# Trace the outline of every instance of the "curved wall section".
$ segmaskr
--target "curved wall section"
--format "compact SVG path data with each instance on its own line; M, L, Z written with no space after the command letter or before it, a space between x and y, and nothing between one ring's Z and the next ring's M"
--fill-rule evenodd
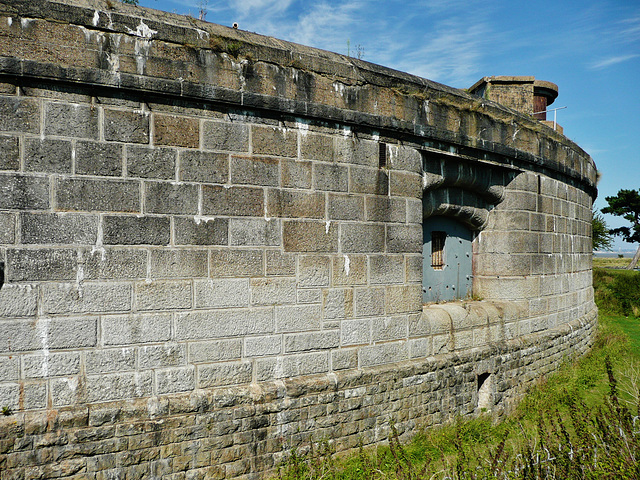
M100 478L197 476L255 478L270 473L288 449L328 438L338 451L385 441L391 420L407 436L417 425L433 425L486 410L497 416L507 413L534 378L553 370L565 356L588 350L597 318L591 285L590 208L595 189L595 164L577 145L530 117L450 87L351 58L184 17L114 3L91 1L0 0L0 259L5 265L5 283L0 290L0 403L10 415L0 418L0 469L17 478L37 471L40 477ZM440 214L464 223L472 230L472 295L455 302L423 306L423 220Z

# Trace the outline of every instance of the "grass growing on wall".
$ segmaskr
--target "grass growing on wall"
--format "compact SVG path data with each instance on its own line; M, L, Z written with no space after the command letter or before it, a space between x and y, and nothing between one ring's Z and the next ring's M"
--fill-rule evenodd
M389 446L360 450L358 454L336 460L329 442L325 442L305 455L295 454L281 467L279 477L284 480L357 479L508 479L640 478L640 391L640 317L632 315L614 315L606 313L624 308L640 286L640 272L594 272L594 289L602 312L594 349L579 361L568 362L555 374L541 380L526 396L515 413L503 422L495 424L487 417L467 421L459 420L453 425L417 432L412 441L402 445L393 432L389 439Z

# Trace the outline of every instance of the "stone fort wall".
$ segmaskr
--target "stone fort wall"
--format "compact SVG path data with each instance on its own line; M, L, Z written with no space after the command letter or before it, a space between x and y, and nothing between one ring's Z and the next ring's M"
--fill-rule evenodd
M0 249L6 280L0 291L0 405L12 414L0 417L0 469L5 477L135 478L254 478L270 473L286 450L328 437L339 451L385 441L392 420L404 436L418 425L433 425L486 410L498 416L511 409L532 380L554 370L565 357L588 350L597 320L591 284L591 204L595 189L595 165L578 146L530 117L434 82L346 57L187 18L108 2L0 0ZM473 227L473 298L423 306L423 220L441 214Z

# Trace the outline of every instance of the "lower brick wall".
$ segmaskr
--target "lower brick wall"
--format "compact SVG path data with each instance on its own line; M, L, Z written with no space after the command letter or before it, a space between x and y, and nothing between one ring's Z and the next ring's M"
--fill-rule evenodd
M20 413L0 418L0 479L51 478L133 479L138 478L185 479L198 478L262 478L275 473L278 464L292 448L306 447L313 441L332 440L338 452L387 441L392 420L404 440L410 437L417 427L443 424L458 416L475 415L485 406L497 418L512 410L523 393L538 377L553 372L570 352L583 355L591 347L597 323L597 311L594 307L586 316L558 327L483 346L401 363L229 388L203 389L188 393L38 412ZM478 377L488 373L489 397L479 399Z

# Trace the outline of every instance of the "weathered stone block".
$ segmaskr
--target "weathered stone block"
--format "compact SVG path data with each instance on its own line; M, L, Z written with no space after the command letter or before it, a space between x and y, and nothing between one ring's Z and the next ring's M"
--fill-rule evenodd
M0 131L11 131L37 134L40 130L40 110L38 100L34 98L30 98L11 96L2 96L0 99Z
M277 246L281 244L281 225L279 220L273 218L268 220L261 218L242 219L236 218L229 219L229 244L236 246Z
M285 353L296 353L300 352L318 350L335 348L339 346L340 342L340 332L336 330L328 330L330 331L315 332L285 335L284 337Z
M15 356L0 356L0 382L14 381L19 379L19 357ZM6 397L0 397L1 399Z
M244 156L236 156L232 155L230 163L230 173L231 183L236 184L247 184L265 186L278 186L280 180L279 159L270 157Z
M181 151L180 158L179 178L183 181L189 181L209 183L226 183L229 178L229 155L221 153L194 151Z
M364 197L359 195L335 194L330 193L328 196L328 218L331 220L349 220L360 221L364 220Z
M281 161L281 183L282 187L295 188L302 188L306 189L311 188L312 180L312 162L283 159Z
M316 190L323 191L335 191L344 192L348 191L349 183L349 172L347 167L342 165L329 163L313 163L313 185Z
M53 314L64 313L85 313L94 312L99 313L127 311L131 309L131 285L123 283L103 283L85 282L87 283L65 284L61 283L55 284L46 284L42 286L42 307L44 312Z
M323 218L325 214L325 195L320 193L290 190L269 189L267 193L267 216L271 217L286 218Z
M2 383L0 386L0 396L3 400L3 404L13 410L19 409L20 391L20 385L17 383Z
M298 256L299 271L298 274L298 285L301 287L314 287L329 286L330 268L331 261L329 256L312 255Z
M211 365L202 365L198 366L198 388L206 388L218 386L242 384L251 382L253 369L251 362L227 362Z
M209 217L179 217L175 216L173 220L174 230L174 237L176 245L228 245L228 219Z
M19 317L34 316L37 311L37 305L38 289L32 285L4 284L0 292L0 318L5 319Z
M171 148L149 147L126 145L127 176L156 179L174 179L176 176L176 163L177 151Z
M20 166L20 155L18 137L4 136L0 136L0 170L10 170L12 171L19 170Z
M279 250L266 250L266 275L295 275L296 271L296 256L292 254L288 254L284 253Z
M268 305L291 304L296 303L296 278L285 278L277 277L275 278L257 278L251 279L250 288L251 286L251 303L254 305Z
M197 342L190 342L188 355L189 363L207 363L228 360L232 360L241 359L243 339L231 339L229 340L216 340Z
M302 159L329 162L333 162L334 158L334 140L332 136L316 134L303 131L300 138L300 154Z
M95 248L84 253L83 257L84 267L83 266L85 279L103 279L144 278L147 274L147 252L141 249L101 248Z
M422 251L423 233L420 225L388 225L386 228L387 242L387 251L391 253L421 253Z
M207 149L237 152L247 152L249 148L249 126L241 123L233 123L213 121L205 121L203 124L203 147Z
M422 176L416 173L412 173L395 171L391 171L389 174L389 191L390 195L394 195L415 198L422 198L423 189L422 188Z
M187 356L185 344L173 343L167 343L160 345L140 346L138 353L138 358L139 368L144 369L185 365Z
M35 323L31 320L20 320L0 322L0 352L13 352L48 349L73 349L95 346L97 337L97 317L84 316L79 318L54 318L38 319Z
M404 223L406 219L406 199L395 198L386 196L370 196L366 198L366 220L374 222L389 222Z
M367 259L365 255L349 254L343 254L345 255L332 257L332 283L335 286L350 285L364 285L367 281Z
M59 280L67 280L76 279L77 259L77 254L75 250L67 249L7 249L7 260L6 281L36 281Z
M195 304L196 308L244 307L249 307L249 279L209 279L207 280L198 280L194 281L195 295Z
M99 216L77 214L23 213L20 217L20 241L24 244L95 244L97 240Z
M310 330L320 330L322 314L320 305L297 305L287 306L279 306L275 307L276 332L296 332Z
M75 148L75 173L83 175L116 176L121 176L123 169L123 146L115 144L81 141L77 141Z
M106 141L112 141L130 143L140 143L145 144L149 143L149 114L147 113L124 110L104 109L104 136Z
M356 317L385 315L385 299L384 288L358 288L355 292L355 309Z
M287 157L292 158L296 158L298 154L297 139L298 134L296 130L281 127L263 126L258 126L252 125L252 141L253 153L256 154Z
M88 105L84 105L52 102L45 103L45 134L50 135L97 139L98 137L98 109L92 107Z
M339 162L378 167L379 143L375 141L363 139L359 139L353 136L348 137L341 137L336 140L337 144L336 159Z
M328 357L328 353L321 352L296 355L291 355L279 358L278 359L275 373L277 378L316 374L327 372L329 367Z
M285 251L292 252L336 252L338 249L338 226L332 222L306 221L291 220L293 221L283 221L283 243Z
M202 214L207 215L251 216L260 217L264 216L264 192L262 188L242 187L230 187L202 185Z
M262 250L237 250L210 250L210 275L212 278L219 277L228 277L257 276L264 275L264 262Z
M404 283L405 278L404 265L404 257L401 255L371 255L369 258L369 279L371 284L383 284Z
M350 169L350 193L359 193L381 195L388 195L389 191L389 182L388 171L384 169L361 167L356 167L352 166Z
M90 375L92 374L111 373L130 370L134 370L136 366L136 348L118 348L90 350L85 352L85 365L86 373ZM105 319L103 319L103 328L105 328ZM103 338L105 337L103 332Z
M257 356L258 357L281 354L282 348L282 335L267 335L269 336L249 337L244 340L244 355L247 357Z
M395 317L374 318L372 321L372 341L377 342L391 340L405 339L408 338L408 316L397 316Z
M145 182L144 194L145 202L145 213L194 215L198 213L199 189L197 185L189 184L177 184L166 182Z
M105 216L102 221L103 223L103 243L106 245L141 245L145 244L154 245L167 245L170 241L170 219L167 217L148 217L126 216Z
M162 314L140 314L118 315L103 316L101 320L102 322L102 340L105 345L126 345L156 342L165 342L170 340L171 336L171 314L166 313Z
M323 291L323 314L325 319L337 319L352 318L354 310L353 301L353 289L329 289Z
M186 366L188 367L162 369L155 372L156 377L157 391L158 394L165 394L192 391L195 387L196 383L195 378L195 366Z
M332 370L354 369L358 367L358 358L357 349L339 349L331 351L331 360Z
M406 275L405 279L406 283L422 282L423 278L423 257L420 255L405 255L405 269Z
M341 227L340 240L342 252L349 253L377 253L385 251L385 229L384 225L370 224L343 224Z
M178 146L190 148L198 148L200 135L199 130L199 120L195 118L158 114L153 114L154 132L154 144L159 145Z
M128 372L124 373L104 374L95 376L90 374L86 378L86 389L87 401L92 402L103 402L113 400L149 396L153 393L153 376L151 372Z
M393 363L405 360L409 358L407 343L408 342L402 341L362 347L359 353L359 361L361 366L370 366Z
M5 209L27 209L32 210L45 209L49 209L49 182L48 178L30 176L28 175L6 174L0 176L0 203L0 208Z
M391 314L396 313L411 312L419 312L422 308L422 290L421 285L410 285L408 286L392 286L386 287L385 294L385 300L387 313Z
M141 212L140 193L140 183L135 181L77 178L56 178L54 185L54 192L57 210L68 211L130 212Z
M156 281L137 283L135 289L135 304L137 309L142 310L154 310L183 309L191 307L192 290L191 281L164 281L156 280Z
M232 337L246 335L256 335L274 333L274 314L273 307L265 307L261 308L217 310L181 313L176 315L176 340L211 339L223 337Z
M206 277L208 274L208 252L204 250L197 251L191 250L154 250L150 251L150 263L149 276L154 279L159 278L181 278Z
M390 168L398 170L403 170L420 174L422 173L422 156L419 151L411 147L403 145L388 145L389 159L388 164Z
M51 353L47 352L47 354L26 355L22 357L22 373L25 378L46 378L50 376L62 376L75 375L80 372L80 352Z
M341 322L341 345L354 345L371 344L371 320L367 319L362 319L360 320L346 320Z
M24 157L25 170L29 172L40 172L70 174L72 173L72 157L71 142L66 140L58 140L34 138L25 138Z

